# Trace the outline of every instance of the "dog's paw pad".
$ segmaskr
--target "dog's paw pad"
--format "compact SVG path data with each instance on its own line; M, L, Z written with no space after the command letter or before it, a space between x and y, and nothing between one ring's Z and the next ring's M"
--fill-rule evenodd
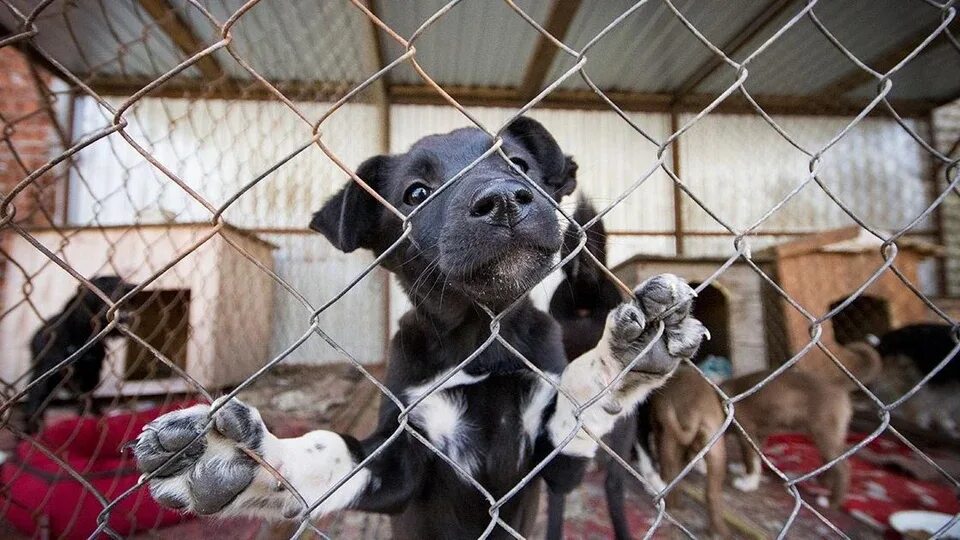
M216 431L225 437L251 448L256 448L262 439L264 428L262 420L257 410L244 404L236 399L232 399L220 407L214 415L214 420ZM215 408L222 402L223 398L214 402L213 408Z
M257 470L256 465L252 460L242 459L219 459L215 458L197 463L190 475L189 483L193 502L193 509L196 513L204 515L215 513L221 510L236 498L238 494L247 488L253 480Z
M199 514L217 513L228 505L251 484L257 472L258 464L241 447L259 454L266 431L258 411L235 400L223 404L214 414L211 426L211 406L199 405L163 415L146 426L132 446L139 470L149 477L149 488L152 495L161 505L176 509L187 509Z
M624 303L615 308L609 320L610 331L613 338L625 342L631 342L639 339L646 326L646 319L641 309L634 303Z
M673 324L681 320L689 315L695 292L684 280L673 274L660 274L647 280L635 289L634 293L641 304L648 318L660 317L666 310L673 309L665 319L665 324Z
M678 324L665 328L665 334L668 352L672 356L682 358L689 358L695 355L701 344L704 339L709 337L709 333L705 326L698 320L692 317L688 317L681 320Z
M132 446L140 471L146 474L154 473L161 478L178 474L195 462L206 451L206 440L202 433L208 407L200 405L166 414L147 424Z

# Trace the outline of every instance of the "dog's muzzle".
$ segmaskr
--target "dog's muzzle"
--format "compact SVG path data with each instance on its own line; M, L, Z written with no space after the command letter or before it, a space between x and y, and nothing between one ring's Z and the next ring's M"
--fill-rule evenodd
M491 225L512 228L527 216L534 198L533 194L527 186L515 180L500 180L491 182L477 190L472 199L469 212L471 218Z

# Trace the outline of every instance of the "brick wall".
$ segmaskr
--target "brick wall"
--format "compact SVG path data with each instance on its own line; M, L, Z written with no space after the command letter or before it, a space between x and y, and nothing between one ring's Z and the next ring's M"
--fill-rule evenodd
M49 104L42 98L31 71L28 59L13 46L0 48L0 194L4 197L29 174L42 166L58 153L61 147L55 123L48 111ZM59 223L66 186L65 176L66 167L54 167L19 194L12 203L16 210L15 221L21 225L44 226ZM8 228L0 229L0 245L6 245L8 235L15 234ZM7 260L0 255L0 287L7 267ZM54 82L51 76L41 71L41 78L45 87Z

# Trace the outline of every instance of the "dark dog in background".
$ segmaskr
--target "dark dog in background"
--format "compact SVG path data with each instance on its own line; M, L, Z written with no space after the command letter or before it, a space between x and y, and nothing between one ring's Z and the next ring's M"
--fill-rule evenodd
M563 267L564 279L557 287L550 301L549 312L561 326L563 333L563 343L567 358L571 361L597 345L603 332L606 317L610 310L621 302L621 294L583 250ZM601 219L587 229L584 250L588 250L601 264L606 264L606 232ZM585 224L597 216L596 210L581 196L572 217L578 224ZM572 224L567 227L561 257L567 257L578 244L579 238Z
M571 361L594 348L601 338L608 312L622 302L618 289L586 254L587 249L602 264L606 265L606 234L602 219L585 229L586 241L583 250L563 267L564 278L557 287L550 301L549 312L561 326L565 353ZM636 412L619 420L605 442L629 463L635 442L648 443L651 428L649 405L643 402ZM608 508L617 538L630 538L624 506L624 487L630 475L606 453L601 453L599 459L605 465L607 472L605 487ZM565 494L550 492L548 500L548 520L547 539L554 540L562 538L565 507ZM586 224L597 216L596 210L581 195L572 218L579 224ZM566 230L562 255L566 258L579 243L579 237L572 223ZM648 453L640 453L639 459L647 459Z
M204 514L297 518L305 511L300 498L238 449L240 445L274 466L307 501L314 502L336 487L312 513L312 518L344 508L392 514L393 538L473 539L487 532L498 538L509 534L491 520L490 503L473 482L497 499L506 496L549 455L553 455L537 474L551 492L566 493L579 483L583 468L598 446L578 424L601 436L669 377L680 361L695 354L705 331L701 323L689 316L693 290L674 275L656 276L635 289L636 299L619 304L609 315L598 347L567 364L557 323L533 306L526 293L556 264L564 238L553 203L521 178L520 170L556 201L573 191L575 166L543 126L522 116L503 130L501 149L511 162L496 154L485 157L453 184L444 183L491 149L493 142L482 130L468 128L423 138L404 154L372 157L356 173L374 191L407 216L416 210L407 241L387 252L404 230L404 222L353 181L316 212L310 226L344 253L364 248L381 257L380 264L396 274L415 307L404 315L390 345L385 384L400 403L384 396L377 429L364 439L320 429L296 438L278 438L268 431L256 410L236 400L225 402L214 416L213 430L198 438L210 419L211 407L200 405L163 415L145 428L133 446L141 472L153 474L149 482L152 495L164 505ZM535 373L499 341L491 341L491 318L482 306L498 312L512 306L501 318L498 335L580 403L595 395L648 345L649 351L602 401L578 415L575 404ZM521 487L499 509L498 518L521 534L529 534L539 503L540 480ZM664 318L665 329L658 342L649 344L657 332L646 323L674 306L678 309ZM412 406L407 421L422 441L399 426L401 407ZM442 459L422 442L426 440L446 457Z
M108 324L107 316L108 306L99 296L81 284L75 295L68 301L60 312L47 320L33 336L31 342L32 364L32 382L51 370L65 359L79 350ZM87 412L97 415L101 412L93 399L93 393L100 381L100 374L106 351L103 340L99 340L88 348L70 364L60 369L29 390L25 412L25 432L31 434L36 433L42 424L43 410L59 389L64 389L76 400L80 414ZM97 276L89 281L114 302L135 288L116 275ZM118 334L115 329L107 335L114 336Z
M888 332L878 338L871 336L867 337L876 348L883 361L883 373L872 386L879 396L886 401L895 401L913 388L945 359L952 356L949 362L909 399L893 410L896 415L909 420L926 429L935 429L953 437L960 437L960 400L955 399L960 391L960 363L952 353L957 344L954 340L951 326L945 324L921 323L908 325Z

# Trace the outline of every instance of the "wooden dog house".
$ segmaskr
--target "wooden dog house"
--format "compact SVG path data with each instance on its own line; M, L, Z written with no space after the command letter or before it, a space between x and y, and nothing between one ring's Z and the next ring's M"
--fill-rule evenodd
M130 323L133 332L208 389L222 388L241 381L269 360L274 285L270 277L225 240L240 246L262 266L273 269L273 245L243 231L228 226L193 250L193 246L209 234L210 224L179 224L129 227L34 229L29 234L85 277L115 274L132 283L141 283L183 253L190 253L129 301L127 309L135 314ZM0 320L0 341L4 349L4 361L0 363L0 380L17 381L18 388L26 384L31 364L29 342L42 320L56 314L77 291L77 281L20 236L10 235L6 245L9 255L5 278L2 304L12 311ZM129 339L108 339L108 356L103 369L98 393L108 395L192 391L186 382L139 343ZM21 301L28 288L33 309Z
M768 261L761 266L790 297L815 317L820 317L840 305L870 278L884 262L880 253L881 241L860 227L850 227L814 234L766 249L757 255ZM823 326L822 341L828 348L863 339L868 334L878 335L890 329L913 323L929 320L931 313L924 303L888 268L859 296ZM810 322L781 296L771 296L769 304L773 308L767 320L767 332L773 358L786 360L810 342ZM915 285L919 286L921 262L940 251L936 246L911 239L902 239L897 242L898 249L894 267Z

